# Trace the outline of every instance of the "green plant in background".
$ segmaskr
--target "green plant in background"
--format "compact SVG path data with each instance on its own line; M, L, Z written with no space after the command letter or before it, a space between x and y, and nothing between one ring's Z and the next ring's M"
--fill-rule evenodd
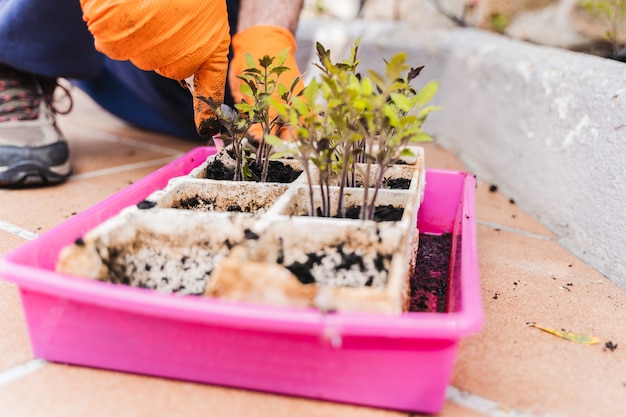
M619 39L622 27L626 18L626 0L582 0L580 4L586 11L602 20L607 27L605 36L612 46L613 58L617 57L620 50L620 44Z
M493 30L498 33L503 34L505 33L507 28L509 24L508 18L503 14L499 12L495 12L489 15L489 22Z
M369 69L367 77L357 73L359 40L354 43L349 59L334 63L331 59L331 53L318 42L317 49L319 63L315 65L321 70L320 81L314 80L304 89L302 96L292 98L292 105L271 101L272 105L285 122L291 126L293 144L281 146L276 135L266 138L279 148L279 155L293 155L304 162L309 161L317 168L317 181L322 198L321 215L330 217L330 186L332 178L336 178L339 185L338 209L334 216L345 217L344 195L345 187L354 186L356 164L365 164L364 193L361 210L361 219L369 220L373 219L377 196L387 169L403 157L413 155L407 147L410 143L433 140L422 131L422 125L429 113L439 108L428 104L438 89L438 82L429 82L419 92L409 85L419 74L422 68L410 68L406 63L406 53L398 53L386 62L384 75ZM370 173L374 164L379 168L375 184L369 184ZM316 215L312 200L313 190L310 184L310 215ZM310 179L311 173L307 170L306 175Z

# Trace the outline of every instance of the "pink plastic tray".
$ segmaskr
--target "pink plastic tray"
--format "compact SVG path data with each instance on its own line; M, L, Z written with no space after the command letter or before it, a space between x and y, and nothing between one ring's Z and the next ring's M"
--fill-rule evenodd
M138 203L154 190L164 187L170 178L186 174L214 152L214 148L203 147L197 149L6 255L0 262L0 276L19 286L35 356L54 361L215 384L414 412L438 413L442 408L460 340L478 331L484 322L480 293L477 257L474 200L475 178L471 175L455 171L427 170L427 183L424 202L419 213L418 224L422 233L453 233L448 313L407 313L396 317L368 314L322 314L314 310L275 308L239 304L199 297L183 297L62 275L54 271L59 250L124 207Z

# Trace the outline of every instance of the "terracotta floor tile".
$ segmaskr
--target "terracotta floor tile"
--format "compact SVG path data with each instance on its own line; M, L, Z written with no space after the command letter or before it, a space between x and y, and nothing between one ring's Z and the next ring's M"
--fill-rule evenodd
M167 153L167 148L162 153L147 149L139 149L135 146L130 145L120 141L98 139L98 137L90 137L85 134L79 135L68 135L67 137L70 148L73 171L73 175L78 175L119 166L141 163L147 161L155 160L179 154L174 149Z
M514 202L495 189L489 184L479 181L476 191L476 212L478 221L497 227L521 230L531 233L552 237L556 237L554 233L541 224L524 211Z
M2 230L0 230L0 255L1 255L9 251L26 242L27 240L16 235ZM1 217L0 221L2 221Z
M12 190L8 193L0 194L0 219L38 234L43 232L97 203L153 172L166 163L160 160L158 163L120 172L114 172L109 175L105 175L77 180L71 180L64 184L54 187L49 187L21 190Z
M480 227L478 235L480 268L486 315L486 326L480 334L462 343L453 381L454 386L511 407L538 415L551 414L571 416L612 415L626 415L626 351L624 347L626 331L626 293L551 240ZM526 325L529 321L548 327L594 335L600 338L601 344L587 345L570 342ZM611 351L604 347L608 341L618 344L618 349Z
M13 284L0 280L0 373L4 370L11 367L25 362L32 358L32 353L28 334L17 287Z
M467 171L467 169L464 164L455 157L448 151L443 148L436 142L428 142L417 144L424 148L425 156L425 164L427 168L434 168L450 170Z
M44 368L26 377L0 388L0 415L39 417L69 417L80 416L101 417L180 416L239 416L244 417L341 416L378 417L407 416L403 413L282 396L149 377L55 364L47 364Z
M485 417L484 413L467 408L450 401L447 401L442 411L437 417ZM408 417L417 417L417 414L412 414Z
M62 132L70 138L77 135L92 138L106 138L128 143L136 141L142 142L156 146L164 147L184 152L194 147L205 145L205 141L201 139L195 141L139 129L108 113L91 100L85 93L77 89L72 89L72 95L74 102L74 109L67 115L63 115L58 118L58 124Z

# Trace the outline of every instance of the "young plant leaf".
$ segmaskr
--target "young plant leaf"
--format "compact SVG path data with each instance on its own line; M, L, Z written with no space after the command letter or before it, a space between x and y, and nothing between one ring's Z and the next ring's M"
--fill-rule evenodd
M266 143L270 145L280 149L280 148L285 146L285 144L277 135L267 134L264 137Z
M409 83L414 79L418 77L422 70L423 70L424 66L422 66L415 68L411 68L407 76L407 82Z
M419 134L412 135L410 141L410 142L414 143L423 142L430 142L434 141L433 137L431 135L424 133L417 133Z
M408 113L415 105L416 100L406 96L406 95L399 93L391 93L391 98L394 104L403 112Z
M433 98L437 92L439 88L439 83L436 81L431 81L425 85L418 94L418 98L417 103L418 106L422 106L429 102Z
M256 64L254 59L252 55L250 53L246 53L245 56L245 62L248 70L249 69L256 68Z
M383 87L384 89L385 82L382 75L377 72L373 70L369 70L368 73L370 77L374 82L378 88L380 93L382 90Z
M291 48L288 47L279 54L277 58L277 64L276 62L277 67L282 67L284 64L287 58Z
M272 74L277 74L275 75L279 76L283 73L290 70L290 68L285 66L277 66L279 67L274 67L271 71Z
M252 89L250 85L246 82L247 83L241 83L240 86L240 91L246 96L252 97L254 94Z
M432 112L441 110L440 106L431 105L423 108L418 112L417 118L421 119L425 119L427 115L431 113Z
M262 68L267 69L273 63L274 59L268 55L264 55L259 61L259 64Z

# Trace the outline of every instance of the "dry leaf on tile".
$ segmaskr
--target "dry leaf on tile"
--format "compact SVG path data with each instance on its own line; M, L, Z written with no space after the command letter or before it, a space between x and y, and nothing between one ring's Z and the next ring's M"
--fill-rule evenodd
M562 338L573 342L585 344L598 344L600 341L598 337L590 335L579 333L575 333L562 330L558 330L545 327L534 322L530 322L526 325L533 327Z

